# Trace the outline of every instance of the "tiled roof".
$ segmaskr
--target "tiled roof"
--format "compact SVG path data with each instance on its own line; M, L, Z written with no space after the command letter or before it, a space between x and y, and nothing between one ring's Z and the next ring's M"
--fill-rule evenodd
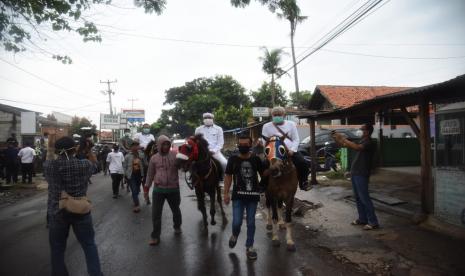
M333 109L346 108L363 101L375 98L376 97L385 95L405 90L410 89L410 87L398 87L376 86L346 86L324 85L317 85L315 92L320 94L327 100L331 103Z

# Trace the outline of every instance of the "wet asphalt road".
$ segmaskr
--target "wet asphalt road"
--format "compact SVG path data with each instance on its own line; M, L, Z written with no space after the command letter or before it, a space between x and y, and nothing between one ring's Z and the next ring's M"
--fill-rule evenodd
M220 215L217 211L217 225L209 227L208 234L204 231L193 192L188 189L186 185L182 183L182 198L181 209L183 217L182 234L176 237L173 232L171 211L166 203L163 213L161 244L156 247L150 247L148 243L151 231L151 206L142 205L142 211L138 214L132 213L131 194L123 190L121 199L112 199L111 182L109 176L97 175L92 178L93 183L89 189L89 195L94 204L93 217L96 238L102 265L102 269L105 275L286 275L359 275L351 265L343 265L324 249L312 243L314 232L307 230L296 222L294 236L297 246L297 252L293 253L286 251L284 240L284 232L280 232L283 243L279 248L272 247L270 240L265 231L265 215L258 211L256 227L255 246L258 252L258 261L248 261L245 255L245 222L237 244L233 250L228 247L228 240L231 233L231 222L222 227ZM50 275L50 263L48 241L48 233L45 227L46 201L47 193L45 192L15 204L0 209L0 275ZM66 261L71 275L86 275L84 255L71 230L66 253ZM226 209L228 220L232 220L230 204Z

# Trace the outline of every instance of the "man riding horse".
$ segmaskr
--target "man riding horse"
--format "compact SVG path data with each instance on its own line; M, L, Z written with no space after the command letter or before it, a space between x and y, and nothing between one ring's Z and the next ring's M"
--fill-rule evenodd
M214 115L211 113L203 113L203 122L204 124L196 128L195 135L202 134L204 139L208 142L208 148L213 158L217 160L221 164L222 172L224 172L226 168L227 161L221 152L224 144L224 136L222 128L214 123Z
M285 113L285 109L279 106L273 108L271 112L272 116L272 121L265 124L262 129L262 135L265 139L269 139L272 137L283 137L284 139L283 143L287 149L287 153L292 160L294 164L297 169L300 189L305 191L309 190L308 180L309 170L308 165L302 155L298 151L298 147L300 140L297 129L296 125L293 121L284 120Z

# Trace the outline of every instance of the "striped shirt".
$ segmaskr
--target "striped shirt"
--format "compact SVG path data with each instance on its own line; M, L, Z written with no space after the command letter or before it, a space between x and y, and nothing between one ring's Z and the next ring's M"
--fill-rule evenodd
M59 202L61 191L65 191L70 195L74 197L79 197L86 196L88 185L88 181L92 174L94 165L87 159L80 160L73 156L68 160L64 155L55 160L49 160L44 163L44 175L48 183L48 207L47 211L49 216L52 218L59 212Z

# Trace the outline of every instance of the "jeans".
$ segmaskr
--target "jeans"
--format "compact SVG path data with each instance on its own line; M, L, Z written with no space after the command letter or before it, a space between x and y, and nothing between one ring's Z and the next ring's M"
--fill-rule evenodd
M52 275L67 276L69 274L65 264L65 252L70 226L73 228L73 231L83 250L85 255L88 274L92 276L102 275L97 247L94 238L94 231L92 221L91 214L81 215L70 214L65 211L61 211L52 219L50 219L49 230L49 240L51 252Z
M33 164L34 163L21 163L22 178L22 182L25 183L27 179L28 184L29 183L32 183Z
M142 176L139 174L135 174L133 173L130 178L129 181L129 185L131 189L134 206L136 206L136 207L140 205L139 198L140 188L142 180Z
M247 234L246 247L252 247L254 243L255 225L255 216L257 208L258 201L241 200L233 200L233 215L232 232L233 236L238 237L240 232L243 219L244 208L246 212L247 230Z
M359 215L358 220L363 223L367 223L371 225L377 225L379 224L377 219L372 201L369 195L368 186L369 180L369 176L364 176L352 175L351 179L354 193L356 200L357 210Z
M123 174L115 173L111 173L112 184L113 194L114 196L119 195L119 186L123 178Z
M159 239L161 232L161 223L163 207L165 199L166 199L173 214L173 223L175 229L180 228L182 221L182 217L180 209L180 205L181 199L179 191L175 192L169 192L165 193L153 191L152 196L153 205L152 206L152 215L153 231L151 235L152 239Z

